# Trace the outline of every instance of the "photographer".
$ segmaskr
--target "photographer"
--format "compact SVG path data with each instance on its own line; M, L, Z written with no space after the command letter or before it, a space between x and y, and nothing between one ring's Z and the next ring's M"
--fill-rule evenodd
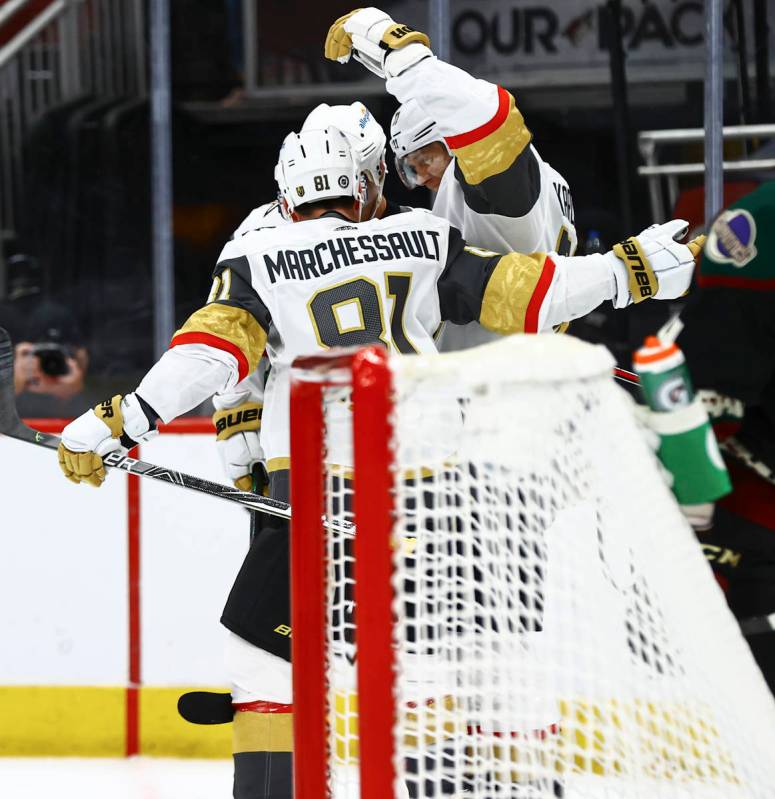
M89 355L75 315L66 305L46 298L43 288L44 280L38 261L34 256L18 253L7 260L8 290L6 299L0 303L0 325L8 331L15 346L14 380L17 405L20 415L27 418L50 417L68 418L74 415L91 396L85 392L85 382L89 361Z
M14 376L19 414L28 417L71 417L84 402L85 378L88 368L88 353L74 317L68 309L54 302L43 300L28 318L24 332L17 341L15 352Z

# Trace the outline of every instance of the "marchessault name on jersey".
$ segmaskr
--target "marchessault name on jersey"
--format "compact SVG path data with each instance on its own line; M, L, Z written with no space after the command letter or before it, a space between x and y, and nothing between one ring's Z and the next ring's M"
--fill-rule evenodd
M272 254L264 253L263 257L270 283L275 284L280 277L286 280L311 280L345 267L379 261L396 261L413 258L438 262L440 255L440 232L431 230L410 230L405 231L330 238L309 249L281 249Z

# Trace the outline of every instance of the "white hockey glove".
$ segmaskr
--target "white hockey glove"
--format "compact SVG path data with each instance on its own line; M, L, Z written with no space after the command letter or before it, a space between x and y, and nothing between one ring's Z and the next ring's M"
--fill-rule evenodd
M151 439L157 434L155 419L150 419L136 394L132 393L122 397L117 395L81 415L64 428L58 450L59 465L66 477L74 483L84 482L96 487L103 483L106 475L102 457L111 452L118 450L125 452L136 444Z
M216 439L217 449L224 469L228 477L239 490L248 491L253 490L252 477L253 467L264 459L260 443L260 434L262 405L250 401L232 408L217 410L212 417L216 430Z
M352 56L380 78L395 77L417 62L431 55L429 39L427 35L395 21L388 15L375 7L355 10L337 19L328 31L324 51L326 58L346 64Z
M688 229L688 222L677 219L660 225L653 225L634 237L630 237L613 247L605 256L613 266L616 288L613 304L615 308L620 308L649 299L665 300L679 297L686 293L689 288L696 261L704 246L705 236L699 236L687 244L678 243L676 239L683 237Z

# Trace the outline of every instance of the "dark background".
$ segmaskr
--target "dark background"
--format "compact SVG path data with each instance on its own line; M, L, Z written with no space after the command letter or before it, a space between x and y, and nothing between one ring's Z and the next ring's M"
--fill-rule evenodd
M349 2L316 3L291 0L262 1L258 34L259 82L277 86L288 80L308 85L323 84L319 98L247 97L241 90L245 79L240 24L240 3L232 0L176 0L171 2L175 276L176 320L179 325L208 296L211 270L225 241L251 209L276 197L273 171L281 141L290 129L298 129L307 113L322 99L332 103L362 99L387 130L397 103L387 92L358 94L358 83L369 76L357 65L342 67L322 59L324 35L335 17L352 9ZM50 112L37 124L26 144L25 200L17 239L5 243L5 257L27 254L37 260L42 293L71 308L91 355L91 374L124 390L153 363L152 326L149 107L145 96L100 98L86 95ZM504 85L514 94L542 156L564 175L572 189L581 254L592 230L605 248L652 223L646 182L634 173L639 162L635 140L639 130L703 126L703 89L701 81L630 87L627 139L632 228L625 229L614 124L614 96L609 85L583 89L567 85L522 87L517 80ZM668 315L669 304L646 303L619 316L603 308L571 327L578 336L608 344L625 367L633 347ZM390 152L385 194L401 203L430 207L428 191L407 192L396 177ZM740 124L742 108L740 80L730 79L725 86L725 123ZM701 215L700 179L681 180L690 208ZM675 159L701 160L701 147L677 149ZM355 81L350 93L328 97L325 87ZM386 10L400 16L402 2L390 2ZM750 121L772 122L769 111ZM733 36L727 47L733 61L736 45Z

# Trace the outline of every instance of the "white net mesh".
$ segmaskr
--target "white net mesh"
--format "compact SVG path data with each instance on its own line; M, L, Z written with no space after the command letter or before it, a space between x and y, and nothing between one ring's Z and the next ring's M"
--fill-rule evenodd
M612 361L606 352L565 337L519 337L455 355L394 358L395 408L395 455L394 640L396 657L395 796L494 799L502 797L761 798L775 796L775 706L690 530L659 475L654 457L635 427L629 400L610 378ZM335 712L331 750L334 796L357 796L357 721L351 626L348 545L331 538L329 567L331 607L329 690ZM329 514L342 519L343 483L330 475Z

